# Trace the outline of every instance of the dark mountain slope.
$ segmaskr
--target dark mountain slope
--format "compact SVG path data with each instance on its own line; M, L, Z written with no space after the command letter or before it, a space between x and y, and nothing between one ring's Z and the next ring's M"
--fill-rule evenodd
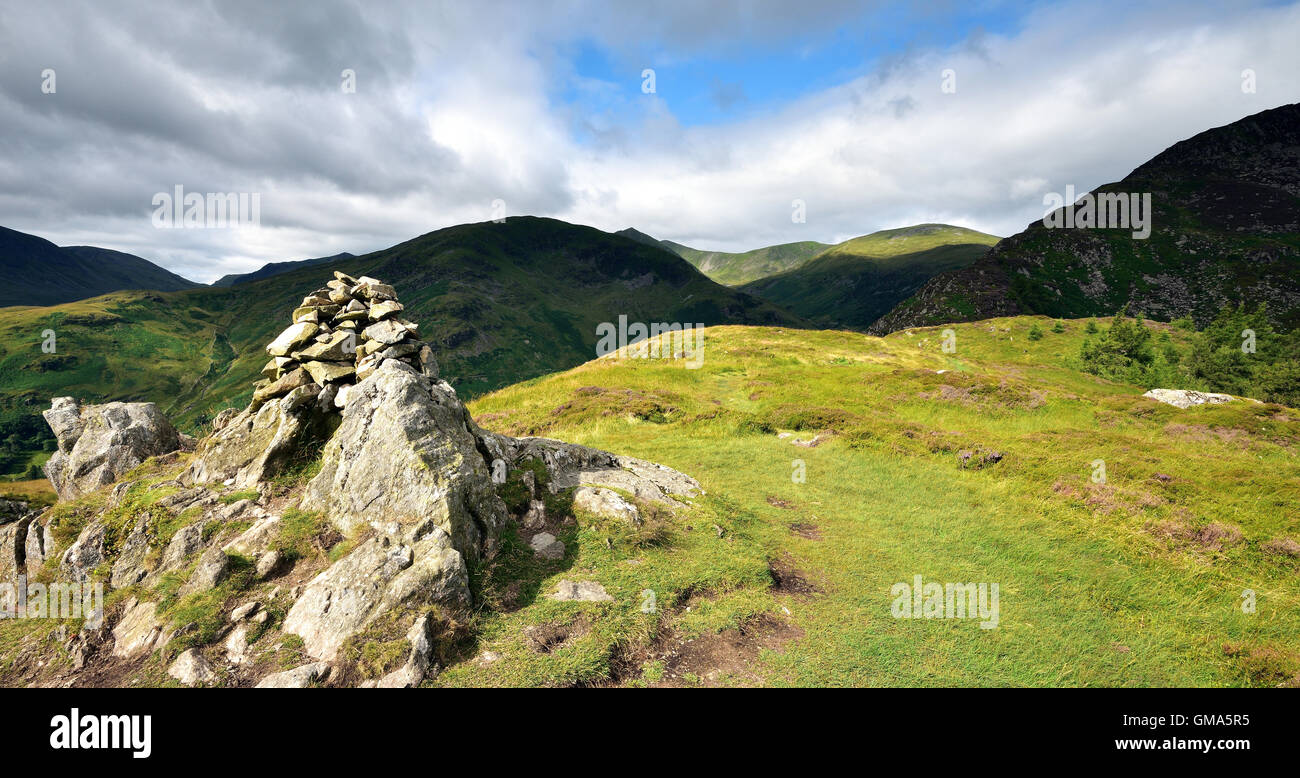
M973 266L937 276L870 328L876 334L911 327L1027 313L1075 317L1113 313L1126 303L1150 317L1167 320L1188 314L1203 325L1226 303L1267 304L1274 322L1290 330L1300 324L1300 103L1265 111L1177 143L1114 184L1099 187L1098 192L1151 193L1154 212L1152 233L1148 239L1133 239L1130 229L1047 229L1039 222L1003 241Z
M356 255L344 252L333 256L293 261L275 262L265 264L255 271L241 274L228 274L213 282L209 286L218 287L226 287L258 280L294 270L351 258Z
M0 292L0 307L22 305L51 305L83 299L119 290L130 289L173 291L200 286L139 257L108 249L87 246L59 247L43 238L0 227L0 271L7 280Z

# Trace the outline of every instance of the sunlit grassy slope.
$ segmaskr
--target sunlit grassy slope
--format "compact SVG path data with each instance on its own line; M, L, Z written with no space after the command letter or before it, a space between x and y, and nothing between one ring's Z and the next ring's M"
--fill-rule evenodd
M774 302L826 328L864 330L898 303L910 296L929 279L944 272L969 266L985 254L999 239L995 236L956 226L937 224L923 224L910 227L880 231L837 244L798 266L746 283L741 290Z
M707 329L703 367L693 371L672 360L606 358L480 397L470 407L479 423L498 431L560 438L654 460L696 476L707 491L660 545L638 549L609 543L580 523L567 538L569 557L548 567L507 544L503 559L526 568L530 594L517 609L490 610L485 616L480 646L501 659L455 663L437 681L447 685L609 682L640 683L658 679L663 663L616 667L657 634L698 635L775 618L795 637L759 651L746 670L683 682L825 685L1264 686L1300 683L1300 560L1272 550L1280 537L1300 538L1300 412L1248 401L1182 411L1141 397L1141 388L1105 382L1071 368L1085 324L1023 317L956 325L956 353L943 354L938 329L912 330L881 339L847 332L738 327ZM928 582L986 582L1000 585L1000 624L983 630L977 620L892 618L890 587L918 575ZM563 578L600 580L616 599L610 603L558 603L541 596ZM525 645L525 625L580 625L574 637L543 654ZM811 593L768 588L767 559L803 578ZM1003 459L982 468L958 466L964 450L976 461L995 451ZM655 590L662 608L653 616L642 612L644 590ZM1047 334L1036 342L1026 336L1035 321ZM1096 484L1097 460L1104 461L1106 481ZM791 478L801 460L807 482ZM1256 612L1242 611L1251 591Z
M713 282L670 253L588 227L543 218L512 217L501 223L466 224L439 230L374 253L296 269L232 287L203 288L171 293L121 292L53 307L0 307L0 441L15 435L14 444L0 451L0 473L22 472L34 451L23 444L50 438L40 415L52 396L71 395L93 402L112 400L155 401L182 430L195 433L223 407L243 407L266 357L264 346L289 324L291 313L304 295L323 285L336 269L357 276L369 274L395 286L408 318L422 325L421 336L430 343L443 375L467 396L579 364L595 354L597 325L625 315L632 321L769 324L796 324L797 318L770 304ZM41 349L47 329L57 336L53 354Z
M719 283L736 286L797 267L833 246L813 241L805 241L769 246L738 253L700 250L670 241L663 241L662 244L685 259L702 272Z

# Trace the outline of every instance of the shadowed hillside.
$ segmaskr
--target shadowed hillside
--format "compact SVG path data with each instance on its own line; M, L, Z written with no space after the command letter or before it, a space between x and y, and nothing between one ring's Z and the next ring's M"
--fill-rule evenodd
M109 249L87 246L60 247L39 237L0 227L0 270L7 279L0 293L0 307L23 305L51 305L83 299L119 290L138 289L170 291L200 286L139 257Z
M929 279L941 273L969 266L983 256L998 239L994 236L963 228L945 225L927 224L873 233L832 246L809 261L791 270L744 284L743 290L769 300L819 324L831 328L864 329L918 289Z
M1039 221L997 245L986 257L969 267L938 275L873 326L872 332L883 333L911 327L1029 312L1055 316L1083 316L1113 313L1125 305L1164 321L1187 315L1204 325L1227 303L1267 304L1274 321L1289 329L1300 325L1300 103L1261 112L1177 143L1119 181L1096 189L1106 193L1151 193L1154 212L1152 232L1148 239L1133 239L1131 229L1046 229Z

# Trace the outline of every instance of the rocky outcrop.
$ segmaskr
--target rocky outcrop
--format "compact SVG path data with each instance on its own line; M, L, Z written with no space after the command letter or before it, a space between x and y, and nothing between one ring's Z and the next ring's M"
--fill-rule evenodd
M198 445L194 458L179 480L187 484L222 483L248 489L273 477L294 464L303 454L328 436L330 430L328 409L321 407L319 386L300 386L283 398L256 408L251 406L231 419L218 431Z
M390 360L351 390L343 421L323 451L320 472L307 486L301 503L305 509L322 511L345 533L363 522L401 539L435 525L450 537L454 547L470 561L478 558L506 520L506 510L491 483L489 465L467 411L448 383L431 379L398 360Z
M76 582L103 581L116 590L137 586L100 638L78 642L80 662L95 661L98 639L114 664L136 662L181 638L187 645L168 665L169 675L187 685L246 684L288 657L305 665L261 677L258 687L298 687L321 683L410 688L438 669L434 638L473 606L469 570L491 558L510 516L493 473L516 469L529 491L525 536L541 558L558 563L568 551L552 532L565 517L548 517L542 489L572 492L576 510L638 525L643 500L679 506L700 492L694 479L653 463L552 440L501 436L479 429L449 383L439 379L430 349L414 337L419 326L404 319L392 288L374 279L336 273L335 279L303 300L288 328L267 345L269 360L247 408L218 413L210 435L196 444L189 459L158 480L121 481L106 496L102 510L76 514L78 534L65 550L55 550L48 520L35 523L29 514L0 526L3 569L19 570L57 554L59 577ZM84 406L62 397L46 415L60 442L61 459L51 465L51 478L73 496L110 483L148 456L174 449L182 441L151 404ZM361 680L351 669L357 644L374 636L406 655L399 667L387 662L382 677ZM609 599L586 582L568 592L575 599ZM176 606L219 609L199 619L178 618ZM276 477L293 471L316 472L305 483Z
M205 657L194 648L190 648L181 653L168 669L168 675L188 686L212 682L216 677L216 673Z
M314 658L332 660L346 639L394 608L417 609L434 604L462 608L470 603L468 573L462 555L452 547L449 536L436 526L429 526L426 532L406 544L387 537L373 537L311 581L289 612L284 623L284 630L302 637L305 649Z
M601 491L578 489L574 497L590 510L630 519L630 513L618 503L626 503L621 498L616 502L608 498L609 488L621 490L639 499L680 507L702 492L700 484L689 476L662 465L583 446L545 438L514 438L476 430L489 455L512 467L525 460L540 460L545 466L549 476L549 488L553 492L576 487L609 487Z
M182 445L180 435L153 403L113 403L83 406L73 397L62 397L53 399L51 409L42 413L57 438L58 448L45 465L45 472L61 499L72 499L111 483L149 458L174 451Z
M1200 392L1192 390L1158 389L1153 389L1144 393L1143 397L1155 400L1182 409L1204 404L1218 404L1230 402L1239 399L1233 396L1225 394Z
M270 674L266 676L257 684L255 688L305 688L327 673L330 664L323 662L310 663L290 670Z

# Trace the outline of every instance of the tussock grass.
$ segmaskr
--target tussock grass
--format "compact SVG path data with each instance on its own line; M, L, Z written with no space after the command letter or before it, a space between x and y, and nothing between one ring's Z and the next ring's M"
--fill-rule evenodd
M527 592L511 610L484 616L478 647L504 656L492 664L463 661L444 674L440 684L582 684L608 675L613 646L641 644L667 627L701 634L727 628L756 613L777 612L804 633L781 652L763 652L759 664L768 684L833 685L1231 686L1300 684L1292 665L1300 645L1300 583L1294 558L1266 552L1273 539L1300 535L1300 411L1276 405L1243 403L1180 410L1139 397L1143 389L1087 375L1075 363L1088 321L1017 317L951 326L958 340L955 354L942 352L943 327L915 329L882 339L844 332L715 326L706 331L704 367L693 371L669 360L605 359L479 398L470 407L488 428L515 434L531 431L661 462L700 478L708 496L674 519L669 544L648 548L608 543L582 520L564 542L577 544L561 566L536 564L522 542L507 542L504 557ZM927 582L998 582L1001 611L998 629L980 629L977 620L895 619L890 587L920 574ZM780 556L818 583L823 593L799 598L771 591L764 560ZM600 580L615 603L555 603L544 597L561 578ZM671 398L674 414L653 423L592 397ZM652 617L636 609L643 589L665 592L661 605L685 591L711 593L688 613L668 606ZM583 623L551 653L536 653L521 634L526 625L570 625ZM958 454L972 450L1003 453L1002 460L980 469L959 468ZM1105 463L1106 484L1093 483L1096 459ZM1247 589L1255 593L1256 613L1242 612ZM791 532L790 524L817 527L814 537ZM806 482L792 481L796 459L804 463ZM1185 335L1171 328L1170 341L1185 348Z

